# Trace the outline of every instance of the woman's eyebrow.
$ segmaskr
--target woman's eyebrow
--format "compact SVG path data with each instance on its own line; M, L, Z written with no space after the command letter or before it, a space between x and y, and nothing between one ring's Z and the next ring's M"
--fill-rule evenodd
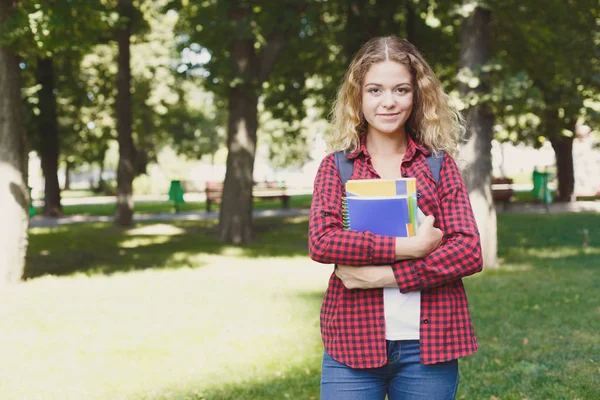
M369 82L365 84L365 87L369 86L382 87L384 86L382 84ZM412 86L410 82L402 82L395 85L394 86L394 87L405 86Z

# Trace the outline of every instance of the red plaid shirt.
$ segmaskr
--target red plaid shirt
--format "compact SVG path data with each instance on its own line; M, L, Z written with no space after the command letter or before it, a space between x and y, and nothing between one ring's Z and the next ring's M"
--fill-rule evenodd
M472 325L462 278L483 270L479 235L466 188L456 163L449 155L445 154L438 184L436 185L425 157L429 150L409 138L401 169L403 177L416 177L418 204L424 213L435 217L435 224L444 234L444 241L440 247L424 258L411 260L395 261L395 238L364 232L344 230L342 225L341 204L345 192L332 153L323 159L315 179L309 227L309 256L316 262L359 266L385 264L392 265L401 293L421 290L420 340L422 364L431 364L447 361L468 355L476 351L477 343ZM332 273L323 302L320 317L322 338L327 352L336 360L354 368L369 368L383 366L387 363L383 289L347 289L336 275ZM373 167L363 137L359 149L347 157L354 158L354 169L351 179L372 179L380 177Z

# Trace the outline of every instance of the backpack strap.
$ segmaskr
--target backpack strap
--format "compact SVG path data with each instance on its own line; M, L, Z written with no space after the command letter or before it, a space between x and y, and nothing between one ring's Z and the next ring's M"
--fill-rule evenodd
M340 174L343 186L345 187L346 182L349 180L353 172L354 165L354 161L347 158L348 153L343 151L339 151L334 153L336 167ZM444 153L443 151L439 151L437 155L431 154L425 157L436 184L438 183L442 166Z
M343 188L348 180L349 180L353 172L354 166L354 160L348 159L347 157L348 153L344 151L339 151L334 153L336 167L340 175L342 182Z
M430 155L426 156L426 160L428 164L433 177L437 186L440 176L441 168L442 167L444 152L440 150L436 157L431 151Z

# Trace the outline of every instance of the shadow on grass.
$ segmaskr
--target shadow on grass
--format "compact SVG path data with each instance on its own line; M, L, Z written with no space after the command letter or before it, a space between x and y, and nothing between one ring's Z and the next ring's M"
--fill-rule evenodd
M533 267L545 269L549 267L564 268L576 268L595 267L600 259L600 215L591 213L564 213L560 214L507 214L499 216L498 231L499 256L504 262L514 264L520 263L529 264Z
M237 385L230 385L214 390L201 391L196 393L186 393L184 398L199 400L265 400L282 399L315 400L319 398L320 374L320 359L318 363L313 363L287 371L270 379L257 382L250 382Z
M503 214L498 216L498 237L500 253L512 247L539 248L547 248L555 246L572 246L580 249L584 240L584 231L587 230L588 240L588 245L600 244L600 215L595 213L562 213L560 214Z
M224 255L238 258L307 256L307 241L308 217L296 217L294 218L265 218L255 219L256 240L252 243L238 247L225 244L220 241L215 221L180 221L165 223L138 223L134 229L124 230L107 223L80 224L53 228L34 228L30 230L30 244L28 250L25 278L29 279L48 274L60 276L82 273L91 275L157 268L166 268L170 269L186 267L193 268L203 266L207 255Z

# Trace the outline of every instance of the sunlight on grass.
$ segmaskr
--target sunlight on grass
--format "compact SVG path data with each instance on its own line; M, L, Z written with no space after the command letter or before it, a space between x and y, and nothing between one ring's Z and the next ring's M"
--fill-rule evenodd
M501 269L502 273L507 272L514 272L529 271L533 269L533 265L529 264L521 263L517 264L513 263L507 263L504 258L498 258L498 265L500 265L503 267ZM490 273L499 272L499 270L486 270L485 273Z
M63 225L65 226L51 227L31 227L28 231L29 235L35 235L48 234L52 233L53 234L58 234L66 232L69 230L69 226Z
M133 238L122 241L117 245L121 248L134 248L166 243L171 239L167 236L157 236L151 238L141 237Z
M239 261L214 255L206 268L138 272L102 277L41 278L16 287L0 295L1 303L0 353L10 362L0 365L0 385L3 389L3 399L35 398L35 393L44 393L43 399L167 398L162 395L168 392L209 392L222 386L225 381L231 383L256 382L277 377L282 380L293 368L300 367L315 375L319 361L318 307L330 270L307 260L281 258ZM28 385L22 385L24 376L35 376Z
M513 253L530 256L540 259L556 259L584 255L600 255L600 247L591 247L586 249L569 246L558 246L560 247L542 248L515 248L508 250Z
M171 224L151 224L127 230L126 234L128 235L141 236L145 235L152 236L157 235L168 236L181 235L185 233L185 230L179 227L175 226Z
M239 257L244 255L246 251L242 248L237 247L233 246L223 246L221 249L220 254L224 256L231 257Z

